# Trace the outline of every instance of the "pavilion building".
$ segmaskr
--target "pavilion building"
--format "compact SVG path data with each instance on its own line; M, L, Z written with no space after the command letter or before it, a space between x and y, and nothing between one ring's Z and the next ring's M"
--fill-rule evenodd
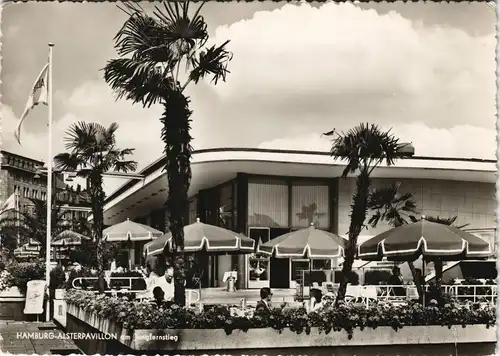
M319 228L344 236L348 233L351 200L355 189L355 177L340 178L345 164L332 158L328 153L261 149L221 148L194 151L192 158L192 178L189 194L190 199L189 208L185 213L187 223L194 223L198 217L202 222L223 227L250 236L257 242L265 242L289 231L306 227L313 223ZM372 173L372 187L381 187L400 181L402 192L413 192L420 214L446 218L457 216L456 224L468 224L467 228L494 244L496 221L496 201L495 196L496 160L425 157L414 156L397 162L393 167L381 166ZM164 207L168 188L166 173L163 168L166 160L162 157L142 170L144 181L128 181L107 198L104 211L106 225L116 224L128 218L165 231L168 217ZM224 272L234 269L238 270L238 288L293 288L302 271L309 268L310 260L294 259L274 259L256 255L228 256L199 256L207 267L202 281L203 287L221 287ZM360 241L368 238L389 228L387 224L381 222L377 227L363 230ZM312 269L338 266L339 261L312 260ZM131 250L133 263L140 263L143 243L137 242Z

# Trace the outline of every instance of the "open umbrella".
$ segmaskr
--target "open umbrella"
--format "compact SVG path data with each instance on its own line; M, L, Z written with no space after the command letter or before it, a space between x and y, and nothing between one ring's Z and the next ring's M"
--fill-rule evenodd
M87 240L88 242L92 238L70 230L65 230L59 234L52 240L51 245L55 248L57 248L59 253L56 253L55 256L60 259L70 258L66 256L63 257L62 251L67 249L67 247L76 246L81 245L83 240Z
M20 259L25 258L35 258L39 256L39 252L37 251L30 250L26 249L27 245L24 245L20 247L15 249L14 251L14 255L15 257Z
M427 221L423 215L422 220L417 222L396 227L382 233L358 245L357 258L364 260L380 260L384 257L391 261L414 261L421 256L424 265L422 272L425 273L425 261L432 261L437 262L470 259L486 259L492 256L493 252L488 242L472 234L448 225ZM421 284L426 284L424 279ZM423 301L425 305L425 296Z
M83 240L91 240L91 238L89 237L73 231L71 230L65 230L56 236L52 241L52 245L55 246L74 246L81 245Z
M103 240L111 242L121 242L144 241L148 241L153 240L163 235L161 231L155 229L149 226L131 221L128 218L126 221L111 226L107 228L103 231ZM129 247L129 255L130 257L130 245ZM131 261L129 257L129 265Z
M283 258L328 259L340 257L344 256L344 251L346 244L346 240L332 233L322 230L316 229L312 223L311 226L307 228L290 232L273 239L257 247L257 252L277 258ZM309 266L309 273L311 276L311 260ZM310 282L312 286L312 278Z
M493 253L491 246L488 242L472 234L454 227L438 223L432 222L423 219L417 222L396 227L382 233L366 241L358 246L358 258L365 260L380 260L385 257L389 260L398 261L412 261L421 256L426 260L438 259L445 260L479 259L491 257Z
M139 241L143 241L152 240L159 237L164 233L149 226L134 222L127 219L126 221L111 226L107 228L103 231L103 239L110 242Z
M184 227L184 253L204 251L216 253L251 253L255 250L254 240L245 236L223 228L202 223L197 218L197 222ZM159 255L163 253L165 249L170 250L172 246L172 234L170 232L145 245L144 250L145 257Z
M280 258L306 258L310 259L314 258L321 259L325 258L329 259L343 256L346 240L332 233L317 229L312 225L307 228L290 232L269 241L257 247L257 252Z

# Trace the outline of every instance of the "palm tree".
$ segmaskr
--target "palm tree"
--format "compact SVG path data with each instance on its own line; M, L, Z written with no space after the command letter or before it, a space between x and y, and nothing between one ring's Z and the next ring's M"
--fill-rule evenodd
M318 212L318 208L316 203L312 203L308 205L303 205L300 212L295 214L299 220L306 220L308 221L308 225L311 225L317 222L320 218L325 216L327 214Z
M415 220L415 216L418 212L416 204L413 199L414 193L400 193L401 182L397 182L389 186L373 190L370 194L368 201L368 210L374 212L368 222L371 227L375 228L380 221L386 221L391 227L397 227L406 224ZM424 297L424 291L420 279L417 274L413 261L407 261L420 299Z
M151 17L137 4L128 3L124 11L130 16L115 37L115 47L122 58L110 60L104 68L104 79L117 94L119 98L124 97L134 103L140 102L145 108L157 103L163 106L164 112L160 120L163 126L161 136L165 146L165 168L168 178L168 195L166 206L169 216L169 227L173 237L173 249L175 253L170 257L174 266L175 300L178 305L185 305L184 238L183 233L184 215L188 208L188 193L191 177L190 159L192 149L190 131L191 116L192 112L189 108L190 101L184 92L190 83L196 83L209 76L216 85L219 80L226 81L227 65L232 56L226 49L227 41L219 46L205 47L209 37L205 20L200 14L204 2L189 16L189 1L182 2L165 2L155 7Z
M35 199L29 199L33 205L29 211L22 211L16 212L16 216L2 220L0 227L2 231L17 239L17 233L22 239L19 243L26 243L30 239L32 239L40 244L41 249L39 254L43 255L45 253L46 245L46 235L47 221L46 217L47 209L46 201ZM70 222L65 219L65 213L61 210L60 206L56 206L52 211L51 218L51 233L53 236L58 234L65 230Z
M357 173L356 188L351 206L351 212L347 246L345 252L345 259L343 264L342 277L337 296L336 303L344 299L348 281L348 277L351 273L356 251L357 240L360 233L365 224L368 208L368 202L370 186L370 175L376 167L385 162L389 166L394 164L397 159L405 158L408 154L402 149L407 145L399 143L399 139L393 136L390 131L384 132L377 125L361 124L344 133L338 134L333 130L323 135L330 136L337 134L337 136L333 141L330 153L332 157L348 162L342 173L343 179L350 174Z
M107 128L97 123L79 122L71 125L66 132L65 147L69 152L58 154L55 158L55 166L59 169L69 171L77 171L77 175L87 179L87 189L90 196L93 217L92 224L92 231L93 239L96 243L96 254L99 277L99 292L104 292L104 269L102 232L104 225L103 211L105 196L103 189L103 174L108 171L125 172L135 171L138 163L125 158L133 153L133 149L116 149L116 139L115 135L119 125L113 123Z
M434 259L433 262L435 272L436 288L440 294L441 288L443 273L443 261L440 259ZM428 216L422 218L428 221L445 225L452 226L457 220L458 216L447 218ZM462 224L464 225L453 226L458 229L462 229L470 224ZM415 218L411 218L413 222L419 221Z

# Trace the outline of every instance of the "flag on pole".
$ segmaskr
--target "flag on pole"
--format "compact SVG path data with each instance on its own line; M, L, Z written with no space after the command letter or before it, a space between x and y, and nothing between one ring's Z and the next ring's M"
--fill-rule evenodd
M20 132L22 124L25 119L29 113L35 106L39 104L43 104L48 105L48 74L49 64L46 64L38 76L34 83L31 91L24 111L19 121L18 125L14 134L19 144L21 144L20 139Z
M0 210L0 215L10 210L14 210L17 208L16 201L16 196L14 192L8 199L7 199L1 207Z

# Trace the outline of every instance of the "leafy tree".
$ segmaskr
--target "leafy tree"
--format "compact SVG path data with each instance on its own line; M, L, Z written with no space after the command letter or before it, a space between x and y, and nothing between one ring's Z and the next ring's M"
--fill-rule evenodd
M46 201L35 199L29 199L33 206L27 211L19 211L12 217L2 220L0 228L13 239L17 239L17 235L19 231L20 244L24 244L28 242L30 238L39 243L41 248L40 255L44 256L46 248L47 216L47 206ZM60 206L56 206L51 213L51 232L52 236L56 236L67 228L70 223L65 219L65 215Z
M188 193L191 177L190 159L192 150L190 130L191 116L192 112L189 108L190 98L184 93L190 83L196 83L209 76L216 85L219 80L226 81L227 65L232 56L226 49L227 41L220 45L206 46L208 39L207 24L200 13L204 2L189 16L189 1L181 2L165 2L161 5L154 6L153 14L149 15L137 4L128 3L124 10L129 17L115 37L115 47L120 58L109 60L104 69L104 78L120 98L124 97L134 103L141 103L145 108L157 103L163 106L164 112L160 120L162 124L161 138L164 143L165 167L168 178L168 195L166 206L169 213L169 227L173 237L173 252L171 259L174 267L175 293L175 302L180 305L185 305L185 265L183 228L185 224L184 215L188 208Z
M368 222L374 229L380 221L386 221L391 227L397 227L406 224L415 220L415 216L418 212L416 204L414 200L414 193L400 193L401 182L397 182L386 187L375 189L370 193L368 201L368 210L374 212ZM407 261L420 299L424 297L424 290L419 277L417 274L413 261Z
M334 130L324 134L328 136L338 135L333 140L330 153L333 158L348 162L342 173L343 179L350 174L357 174L356 181L356 188L351 206L351 212L348 238L342 272L342 277L337 297L337 303L345 298L345 294L348 282L348 276L351 272L356 253L357 239L365 224L368 208L368 202L370 190L370 175L376 167L383 163L389 166L393 165L397 159L405 158L408 154L404 150L405 144L399 143L399 139L393 136L390 131L384 132L377 125L361 124L344 133L338 134Z
M97 123L79 122L71 125L66 132L65 147L69 152L58 154L55 158L55 164L56 168L67 171L77 171L77 176L87 179L87 190L90 197L93 217L92 224L92 237L96 244L96 251L99 279L99 291L104 293L104 269L102 232L104 227L104 221L103 212L105 196L103 188L103 174L111 170L118 172L125 172L135 171L138 163L125 158L133 153L133 149L117 149L116 144L116 133L118 126L115 122L107 128Z

